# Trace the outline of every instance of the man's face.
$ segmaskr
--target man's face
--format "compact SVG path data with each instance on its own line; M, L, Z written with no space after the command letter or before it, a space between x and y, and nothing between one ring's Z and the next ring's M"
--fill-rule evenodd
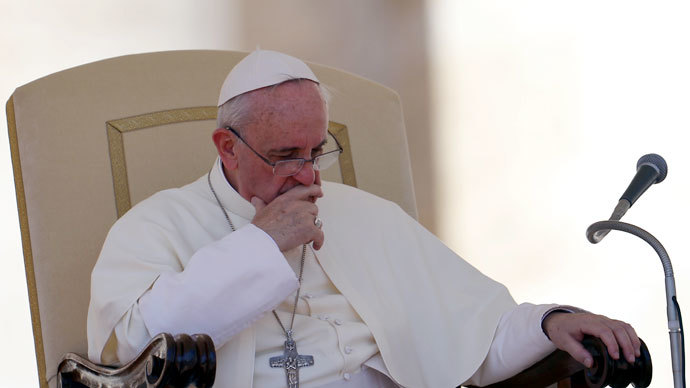
M298 158L310 159L321 153L327 134L327 115L317 84L306 80L296 82L289 82L273 87L264 88L252 96L253 116L246 128L236 128L248 144L269 160L273 162L285 159ZM313 170L311 163L305 163L299 173L288 177L274 176L272 167L263 161L239 140L234 147L237 159L236 169L226 172L231 183L243 198L250 200L255 196L267 203L296 186L303 185L321 184L319 172Z

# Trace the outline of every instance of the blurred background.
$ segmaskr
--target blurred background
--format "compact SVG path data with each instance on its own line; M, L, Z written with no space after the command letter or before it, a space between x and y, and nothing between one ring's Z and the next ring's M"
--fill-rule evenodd
M506 284L518 302L571 304L632 323L650 347L654 363L653 387L672 386L662 267L653 250L635 238L615 231L597 247L586 242L585 230L590 223L607 218L635 172L637 158L652 151L666 157L670 172L663 184L654 187L627 213L625 220L647 229L664 243L674 263L679 302L689 312L690 249L684 225L690 213L684 199L690 197L690 154L687 150L690 125L690 2L663 0L654 2L607 0L594 1L330 0L294 0L106 1L100 2L31 0L23 2L0 0L0 94L6 102L16 87L54 72L105 58L143 52L186 49L252 50L258 46L354 72L397 90L402 97L421 222L458 253L488 275ZM38 387L37 374L5 118L0 121L0 256L4 270L0 271L0 331L6 335L6 350L0 353L0 387Z

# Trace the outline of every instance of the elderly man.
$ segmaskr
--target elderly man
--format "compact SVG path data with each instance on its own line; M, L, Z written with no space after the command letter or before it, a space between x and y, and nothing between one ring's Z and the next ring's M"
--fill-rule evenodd
M448 387L463 384L484 385L499 381L520 371L559 347L587 366L593 362L579 342L586 333L602 338L613 357L632 361L639 352L640 341L629 324L555 305L515 304L505 288L478 272L392 203L347 186L320 181L319 171L334 163L342 149L329 132L327 95L310 69L298 59L276 52L257 50L240 62L230 73L222 87L219 101L218 126L212 137L219 156L208 174L183 188L163 191L133 207L112 227L92 275L92 295L88 319L89 357L96 362L127 363L156 333L208 333L217 347L217 386L226 387L389 387Z

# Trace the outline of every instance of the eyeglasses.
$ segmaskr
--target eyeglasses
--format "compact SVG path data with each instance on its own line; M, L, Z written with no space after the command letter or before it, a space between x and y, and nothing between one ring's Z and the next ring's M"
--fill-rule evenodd
M338 149L321 154L311 159L295 158L285 159L273 162L260 154L255 150L240 136L238 132L229 126L223 127L230 131L236 136L253 152L263 161L273 168L273 174L277 176L293 176L300 172L305 163L312 163L312 168L316 171L324 170L333 165L338 160L339 156L343 151L342 147L335 136L329 132L327 134L333 138Z

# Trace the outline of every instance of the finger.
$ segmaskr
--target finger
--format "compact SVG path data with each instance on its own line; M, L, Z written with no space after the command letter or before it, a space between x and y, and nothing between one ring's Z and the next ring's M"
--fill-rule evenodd
M310 202L302 202L304 201L296 202L293 201L286 204L284 206L285 211L291 213L299 215L299 221L309 224L313 224L319 212L318 206Z
M583 347L581 343L572 337L568 336L564 340L564 342L561 347L561 349L569 353L574 359L582 364L587 368L591 368L593 364L593 360L591 354Z
M640 349L641 345L641 342L636 332L633 327L629 324L621 321L617 321L626 332L629 339L630 339L633 351L635 357L640 357L641 353Z
M266 203L261 199L259 197L253 196L250 201L253 206L255 207L257 213L258 212L262 210L262 209L266 207Z
M618 343L614 334L612 330L607 326L599 322L596 322L591 326L583 330L584 333L592 335L598 337L604 344L607 348L608 353L610 354L613 359L618 360L620 357Z
M636 358L641 356L641 341L633 327L629 324L625 323L626 327L626 331L627 331L632 341L633 347L634 345L635 354Z
M621 349L626 360L630 363L634 363L635 359L635 353L633 345L628 333L625 328L622 324L622 322L615 322L616 324L614 328L612 328L620 349Z
M309 186L298 185L279 196L285 199L300 200L307 200L314 203L314 201L309 198L319 198L323 196L322 188L318 185L313 184Z
M315 219L317 215L318 216L319 211L318 206L317 206L313 203L309 203L307 207L307 209L308 213L314 216Z
M320 230L317 229L318 231L314 240L313 241L313 245L312 245L315 250L319 250L323 245L324 241L324 233Z

